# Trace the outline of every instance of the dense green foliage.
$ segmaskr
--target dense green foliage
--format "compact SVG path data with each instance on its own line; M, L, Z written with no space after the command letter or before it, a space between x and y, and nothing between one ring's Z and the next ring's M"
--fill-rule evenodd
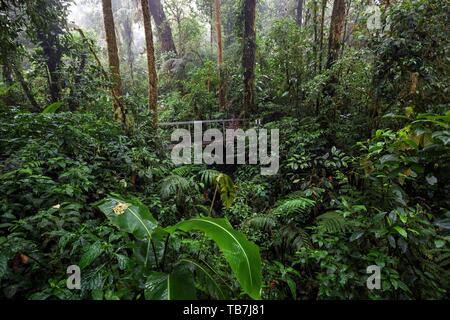
M320 52L313 18L300 28L290 16L276 16L273 1L258 1L256 89L258 111L253 118L262 120L264 129L280 129L280 170L276 176L261 176L259 166L246 165L224 166L190 165L174 166L170 158L170 130L153 127L146 104L145 67L140 56L133 75L124 72L125 102L133 114L133 130L126 132L112 118L109 82L95 56L102 56L94 33L83 37L67 25L66 1L51 0L39 1L2 1L0 16L2 81L0 85L0 298L41 299L449 299L450 292L450 144L448 1L439 0L399 1L383 9L383 22L389 17L389 30L369 32L362 2L357 0L347 18L353 30L337 62L327 69L325 49ZM178 121L237 117L241 108L242 92L240 60L241 48L241 1L223 1L222 15L225 37L225 59L221 74L228 107L219 111L217 90L220 80L209 44L203 44L204 23L209 17L209 1L197 1L197 11L186 13L174 32L183 66L174 71L163 70L167 54L158 51L160 121ZM66 288L67 266L78 265L82 273L81 291ZM368 265L381 266L381 290L367 290ZM53 75L48 67L46 48L59 56ZM17 70L24 77L39 110L33 104L19 80ZM174 18L176 1L164 1ZM315 1L305 1L308 12L313 12Z

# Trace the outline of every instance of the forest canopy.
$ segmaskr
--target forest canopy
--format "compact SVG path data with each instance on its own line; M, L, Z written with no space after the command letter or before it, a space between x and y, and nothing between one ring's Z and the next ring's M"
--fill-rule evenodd
M450 82L449 1L443 0L0 0L0 299L61 300L223 300L450 299ZM187 156L174 159L174 152L183 151Z

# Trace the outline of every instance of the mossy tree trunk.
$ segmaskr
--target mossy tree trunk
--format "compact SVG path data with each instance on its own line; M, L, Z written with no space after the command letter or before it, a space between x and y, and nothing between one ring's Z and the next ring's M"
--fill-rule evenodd
M149 109L152 114L153 118L153 125L156 126L158 122L157 97L158 97L157 76L156 70L154 48L152 28L150 14L149 5L148 0L141 0L141 4L143 13L143 17L145 34L147 55L148 77L149 85L148 100Z
M123 94L122 89L122 83L120 73L120 62L118 54L118 50L115 29L111 0L102 0L103 15L107 46L108 59L112 85L111 92L112 90L112 102L114 119L126 125L127 125L126 112L125 106L121 100Z
M244 84L244 97L243 114L245 118L252 112L256 111L255 92L255 70L256 48L256 32L255 28L256 8L256 0L244 0L244 43L243 60Z

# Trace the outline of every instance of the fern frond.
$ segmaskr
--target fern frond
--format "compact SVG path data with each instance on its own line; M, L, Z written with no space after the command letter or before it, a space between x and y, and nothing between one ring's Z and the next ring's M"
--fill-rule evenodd
M329 211L317 217L316 220L318 227L329 233L333 233L344 232L352 229L353 225L346 219L345 219L341 213L334 211Z
M307 217L307 216L312 208L316 205L315 201L313 200L301 197L296 198L290 198L280 201L276 208L275 207L272 211L273 215L280 216L301 215L304 221Z
M199 172L201 181L206 185L211 186L217 177L221 174L219 171L211 169L207 169Z
M259 215L253 217L246 221L246 224L248 224L254 227L265 231L269 231L273 229L277 224L277 221L275 217L271 215Z
M280 229L281 237L286 245L294 250L298 250L303 247L310 247L312 246L309 234L303 229L297 226L296 224L290 223Z
M176 175L172 175L167 177L161 182L161 188L160 192L162 198L166 199L170 197L176 196L177 197L182 194L185 193L191 189L191 185L190 181L183 177Z
M38 160L34 161L27 162L24 166L24 168L38 168L43 166L46 162Z

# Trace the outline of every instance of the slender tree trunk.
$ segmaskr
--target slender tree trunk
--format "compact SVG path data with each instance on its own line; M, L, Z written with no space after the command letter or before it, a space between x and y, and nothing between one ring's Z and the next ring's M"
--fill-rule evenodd
M243 107L244 116L248 116L252 112L256 111L255 94L255 70L256 48L256 32L255 28L256 0L244 0L244 46L243 59L244 81L244 109Z
M329 43L329 50L326 68L330 70L337 60L338 60L342 45L344 24L346 11L345 0L334 0L334 1L330 26ZM322 123L322 128L329 128L331 124L337 120L338 112L338 107L336 103L333 99L335 95L336 85L339 79L336 73L332 73L324 89L325 96L329 97L331 103L323 122ZM336 132L329 132L327 139L330 144L335 144Z
M218 57L218 71L219 85L218 89L219 101L220 110L224 110L226 102L223 90L223 82L221 72L222 74L223 60L223 50L222 39L221 16L221 0L214 0L215 12L215 20L217 37L218 51L217 55Z
M17 64L14 61L11 65L11 67L14 73L16 79L17 79L21 86L23 91L24 91L25 95L29 101L31 106L32 111L37 113L41 111L41 107L39 105L36 101L28 84L24 78L22 73L20 69Z
M61 46L59 40L59 36L62 32L59 26L53 24L47 32L38 29L37 36L45 56L48 75L49 90L51 102L56 102L60 100L60 68L62 56L62 51Z
M328 55L327 68L331 68L333 64L337 61L340 51L342 44L342 38L345 19L346 7L345 0L334 0L333 8L332 12L330 28L329 43L329 51Z
M122 92L122 83L120 75L120 65L115 29L112 7L111 0L102 0L103 14L106 37L108 56L112 86L112 95L113 97L112 102L114 119L126 125L126 110L123 103L121 102Z
M210 55L211 59L214 55L214 51L213 49L214 43L214 25L213 17L214 13L213 4L211 0L210 2L210 18L210 42ZM208 92L210 92L211 88L211 76L208 76L208 83L207 81Z
M318 41L318 7L317 0L314 0L313 5L312 11L313 19L313 27L314 35L313 42L313 46L314 66L314 73L316 73L318 68L318 46L319 48Z
M213 14L214 16L214 11L212 2L211 1L210 14L210 50L211 58L214 54L214 49L213 51L214 43L214 21Z
M321 72L322 71L323 55L324 29L325 13L327 5L327 0L322 0L321 14L320 29L320 34L319 53L319 72Z
M347 38L348 20L350 12L351 4L352 3L351 0L347 0L347 5L344 22L343 32L341 50L340 55L342 56L344 52L346 44Z
M173 52L177 55L177 52L173 38L172 31L169 24L164 11L160 0L148 0L150 12L155 22L157 28L158 34L159 39L161 43L161 50L164 52Z
M152 113L153 117L153 125L156 126L158 122L157 99L158 94L157 81L157 77L155 61L154 49L152 29L149 7L148 0L141 0L141 4L143 13L143 17L145 34L147 52L147 56L149 87L149 91L148 95L149 101L149 109Z
M297 3L297 10L296 21L298 25L300 28L302 27L303 9L304 0L298 0Z

